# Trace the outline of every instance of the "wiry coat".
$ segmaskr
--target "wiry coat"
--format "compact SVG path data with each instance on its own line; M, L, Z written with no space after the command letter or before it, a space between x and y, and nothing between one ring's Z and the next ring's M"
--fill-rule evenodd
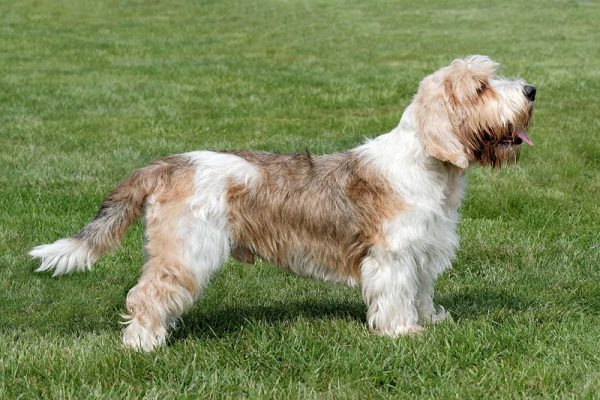
M371 247L384 242L382 223L402 210L402 202L389 183L353 152L319 156L313 156L308 153L286 155L258 152L237 152L233 153L259 169L259 177L250 184L232 183L227 192L230 217L231 238L235 246L305 276L328 280L346 282L352 286L360 281L360 264Z
M368 309L368 325L379 334L394 336L420 331L423 324L442 320L448 315L433 303L433 285L438 275L451 265L458 242L456 230L465 183L465 170L470 163L498 166L517 160L520 143L531 142L525 131L531 117L535 88L522 82L495 78L496 64L487 57L475 56L457 61L424 79L414 100L395 129L347 152L329 155L285 155L260 152L193 152L163 159L134 173L107 197L95 219L76 236L34 248L30 254L43 260L39 270L54 270L55 275L88 268L106 250L115 247L127 227L144 209L147 259L141 279L127 296L128 317L123 340L127 346L148 351L165 342L168 327L194 302L208 282L211 274L231 256L250 264L256 255L301 275L360 286Z

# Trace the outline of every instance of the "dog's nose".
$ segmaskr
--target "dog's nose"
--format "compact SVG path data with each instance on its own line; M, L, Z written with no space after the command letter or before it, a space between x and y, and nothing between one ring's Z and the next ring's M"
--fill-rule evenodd
M533 101L535 100L536 92L536 87L532 85L525 85L523 89L523 92L526 97L530 100Z

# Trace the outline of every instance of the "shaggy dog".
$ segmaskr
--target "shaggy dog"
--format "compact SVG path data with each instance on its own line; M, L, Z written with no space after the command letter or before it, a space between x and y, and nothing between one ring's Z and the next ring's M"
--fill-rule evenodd
M449 315L433 302L434 280L451 265L458 243L456 228L465 185L465 171L472 163L497 167L517 161L522 142L532 144L526 132L531 118L536 89L522 81L496 77L498 64L484 56L472 56L455 61L424 79L396 128L349 151L328 155L295 154L290 155L245 151L214 152L198 151L164 158L134 172L107 197L93 221L75 236L34 248L29 254L42 260L38 271L54 270L54 276L87 269L105 252L117 246L128 226L144 211L147 259L139 282L128 292L124 345L149 352L165 342L168 327L198 298L210 277L230 256L251 264L255 255L300 275L360 287L367 307L367 323L375 333L393 337L419 332L424 324L441 321Z

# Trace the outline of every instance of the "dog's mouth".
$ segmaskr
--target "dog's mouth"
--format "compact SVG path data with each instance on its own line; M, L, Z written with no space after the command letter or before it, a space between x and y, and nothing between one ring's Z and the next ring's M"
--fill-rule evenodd
M532 114L532 110L530 107L529 111L511 121L499 126L489 126L480 133L479 140L473 143L472 158L482 165L489 165L493 167L500 167L504 165L516 163L519 157L522 143L533 146L533 142L526 131L530 125Z
M533 142L526 131L527 123L517 128L513 123L509 123L503 131L503 135L498 138L498 136L495 136L488 133L485 135L487 139L492 145L503 146L518 146L525 142L528 146L533 146Z
M516 146L525 143L530 146L533 146L533 142L529 136L524 128L519 128L511 135L500 140L497 144L508 146Z

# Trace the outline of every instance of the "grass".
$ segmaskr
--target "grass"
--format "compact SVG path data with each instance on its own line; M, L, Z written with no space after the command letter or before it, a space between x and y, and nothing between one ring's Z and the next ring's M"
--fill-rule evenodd
M600 392L600 172L600 121L597 117L600 86L598 39L599 2L488 2L480 4L463 1L358 2L326 1L67 1L0 1L0 398L472 398L596 398ZM32 272L36 264L25 255L30 248L74 233L93 216L100 201L129 171L164 155L196 149L242 148L292 152L308 148L320 154L358 145L365 137L394 127L422 77L459 56L486 53L504 64L503 74L524 77L539 87L535 125L531 132L536 147L525 149L520 165L499 171L472 169L461 227L461 247L453 269L437 283L436 299L454 315L454 321L433 327L417 337L393 340L372 336L364 325L365 308L356 290L297 278L260 262L252 267L229 262L171 337L168 345L150 355L121 349L119 318L127 291L135 283L142 260L140 225L131 229L120 251L99 261L92 273L56 278Z

